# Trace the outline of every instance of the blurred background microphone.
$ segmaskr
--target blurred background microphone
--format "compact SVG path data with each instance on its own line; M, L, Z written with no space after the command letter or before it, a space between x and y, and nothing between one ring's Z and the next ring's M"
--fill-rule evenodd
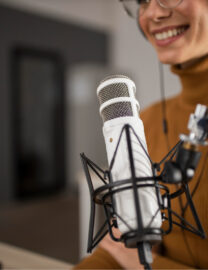
M148 154L143 124L139 116L140 107L138 102L135 97L136 87L133 81L125 76L119 75L116 75L105 78L100 84L97 89L97 93L100 104L100 114L104 122L103 131L106 147L109 166L110 166L120 137L120 141L112 169L112 181L114 182L132 178L129 157L127 142L126 133L121 131L126 124L132 127L130 129L130 134L135 172L135 177L144 179L139 182L139 185L146 184L152 184L154 180L144 180L145 177L149 178L153 177L152 165L148 157ZM146 228L160 229L162 222L161 215L157 198L155 186L146 186L137 188L137 194L139 202L141 217L136 217L135 200L132 188L119 192L114 195L116 212L117 212L117 221L118 227L122 234L127 234L131 231L141 231ZM138 240L138 232L136 242L142 242L147 240L154 240L154 237L151 231L146 239L143 232L141 232L141 238ZM127 240L125 242L126 246L133 246L137 243Z

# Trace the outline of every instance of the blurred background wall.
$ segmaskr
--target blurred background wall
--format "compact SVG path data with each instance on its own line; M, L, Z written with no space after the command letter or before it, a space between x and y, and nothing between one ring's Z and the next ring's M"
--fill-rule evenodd
M83 215L88 213L88 207L83 211L83 204L87 199L87 190L83 177L79 153L84 152L92 159L102 166L106 166L106 156L102 131L102 123L98 112L99 108L96 96L96 88L100 80L106 76L115 73L121 73L131 77L137 85L137 97L142 108L160 99L160 89L158 63L154 51L139 31L136 22L127 16L118 1L114 0L0 0L0 108L1 130L0 139L0 200L1 204L0 219L0 241L4 241L73 263L77 262L84 253L88 225ZM169 67L164 66L166 97L172 96L177 93L179 89L178 81L169 71Z

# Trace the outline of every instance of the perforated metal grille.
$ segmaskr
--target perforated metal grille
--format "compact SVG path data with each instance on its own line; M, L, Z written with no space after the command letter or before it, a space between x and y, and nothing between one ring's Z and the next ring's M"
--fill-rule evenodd
M103 122L120 117L133 116L133 112L132 110L131 103L129 102L119 102L110 105L104 108L101 114L102 116Z
M121 78L130 79L130 78L124 75L110 75L112 76L108 76L101 81L100 84L108 80L112 79Z
M101 106L104 102L105 102L114 98L121 97L129 97L129 93L127 85L124 83L116 83L114 84L110 84L110 85L105 87L99 92L98 97Z

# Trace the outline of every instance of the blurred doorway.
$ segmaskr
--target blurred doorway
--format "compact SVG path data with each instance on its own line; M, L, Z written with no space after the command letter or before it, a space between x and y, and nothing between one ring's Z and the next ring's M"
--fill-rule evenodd
M63 66L61 57L55 53L51 53L33 49L18 48L14 50L12 59L13 73L12 71L13 93L13 121L14 148L15 152L14 159L14 164L16 173L15 186L15 194L18 199L49 193L62 189L65 185L65 163L64 159L65 155L64 150L64 99Z

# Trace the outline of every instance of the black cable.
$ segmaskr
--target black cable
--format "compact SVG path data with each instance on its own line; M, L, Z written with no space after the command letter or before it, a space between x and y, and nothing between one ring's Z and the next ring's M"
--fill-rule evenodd
M164 78L164 74L163 67L161 62L158 62L159 66L159 70L160 86L161 101L162 111L162 122L163 132L165 136L168 152L170 149L170 145L168 135L168 125L167 118L166 101L165 95Z
M145 264L144 267L145 270L152 270L152 268L150 264Z

